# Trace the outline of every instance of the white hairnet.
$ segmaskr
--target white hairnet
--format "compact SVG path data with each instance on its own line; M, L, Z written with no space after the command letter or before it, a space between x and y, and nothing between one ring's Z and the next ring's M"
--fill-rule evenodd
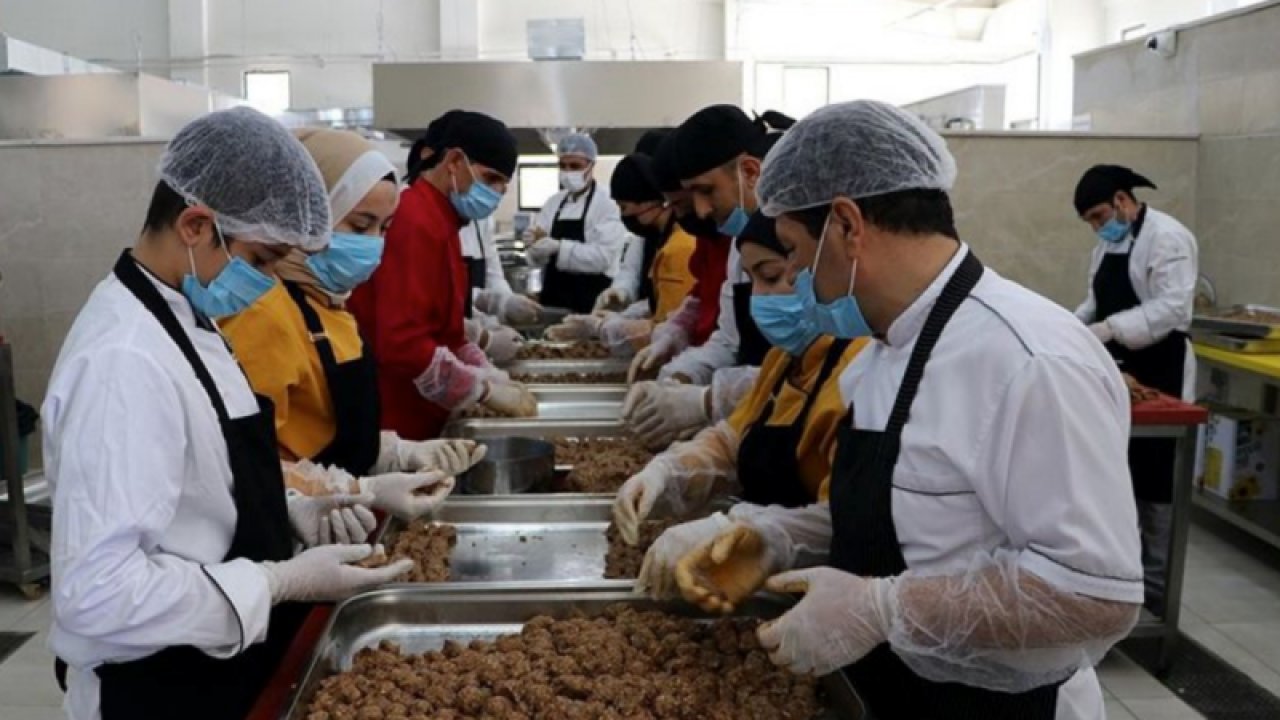
M561 156L568 155L575 155L582 156L594 161L598 155L598 149L594 140L588 135L580 133L567 134L557 145L557 154Z
M328 194L321 174L301 142L276 121L252 109L241 107L208 114L186 125L169 144L158 166L159 179L188 201L214 210L221 231L238 239L296 246L309 251L327 247L331 217Z
M907 190L928 189L950 191L957 174L955 161L942 138L917 118L897 108L881 102L862 100L826 106L812 113L786 132L765 158L757 188L761 210L770 217L831 203L837 196L858 199Z

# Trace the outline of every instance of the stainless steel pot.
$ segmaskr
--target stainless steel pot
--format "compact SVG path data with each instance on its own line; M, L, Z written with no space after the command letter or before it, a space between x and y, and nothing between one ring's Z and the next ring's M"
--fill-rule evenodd
M485 459L459 477L460 491L465 494L519 494L528 492L547 483L552 479L555 467L554 446L547 441L525 437L506 436L486 438L483 442L487 449Z

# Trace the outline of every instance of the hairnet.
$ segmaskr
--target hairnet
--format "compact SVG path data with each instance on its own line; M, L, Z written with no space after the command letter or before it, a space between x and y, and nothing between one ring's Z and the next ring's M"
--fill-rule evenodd
M329 199L319 170L301 143L278 122L251 108L240 107L206 115L186 125L172 140L162 156L158 169L159 179L192 204L203 205L215 211L220 230L239 239L296 246L306 250L322 249L327 245L331 219Z
M957 174L956 164L943 139L914 116L882 102L862 100L826 106L806 117L785 133L766 157L757 190L761 208L770 216L828 204L839 196L856 199L909 190L951 190Z
M624 156L614 170L610 180L610 195L616 201L634 202L639 203L664 200L653 173L653 160L647 156L638 153Z
M1158 188L1152 181L1128 168L1114 165L1096 165L1088 170L1082 177L1075 190L1074 203L1077 214L1082 215L1097 205L1111 202L1116 193L1122 191L1129 192L1138 187Z
M597 144L590 136L582 133L573 133L562 138L557 145L557 152L558 156L573 155L581 156L593 161L597 158L598 154Z

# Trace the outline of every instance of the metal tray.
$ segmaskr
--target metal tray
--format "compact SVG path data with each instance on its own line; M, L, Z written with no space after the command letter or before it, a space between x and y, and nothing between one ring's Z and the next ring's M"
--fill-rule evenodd
M462 419L451 422L444 428L444 436L482 440L488 437L511 436L521 436L547 439L561 437L579 438L598 437L616 437L625 435L629 432L619 419L595 419L587 420L531 418L494 418L490 419Z
M1222 318L1214 315L1193 315L1192 329L1249 339L1280 339L1280 324L1269 324ZM1267 306L1251 304L1233 306L1230 310L1245 310L1275 313L1280 313L1280 309Z
M1275 354L1280 353L1280 338L1272 339L1254 339L1221 335L1197 331L1192 334L1193 341L1199 344L1243 354Z
M511 374L527 374L537 376L553 377L573 373L626 373L631 365L629 360L613 358L609 359L583 360L521 360L515 361L505 366L504 370Z
M518 633L526 621L543 614L563 619L575 613L596 614L615 604L622 603L641 609L658 609L684 616L698 616L692 607L682 604L662 604L631 593L610 592L576 593L549 591L510 593L437 592L422 586L384 589L354 597L336 609L291 697L285 720L305 720L307 707L323 679L351 668L357 652L385 641L396 642L405 653L417 654L442 648L447 639L465 644L476 639L491 640L501 635ZM823 679L828 707L822 720L859 720L865 717L864 706L842 673L835 673ZM787 607L782 601L760 596L742 606L740 615L772 619Z

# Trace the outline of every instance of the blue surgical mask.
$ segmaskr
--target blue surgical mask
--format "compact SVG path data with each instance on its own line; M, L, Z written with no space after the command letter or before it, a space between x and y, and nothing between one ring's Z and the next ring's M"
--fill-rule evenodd
M803 304L806 316L811 324L822 334L844 339L853 339L873 335L872 331L865 319L856 300L852 295L857 266L856 259L850 272L849 288L846 295L828 304L821 303L817 298L814 278L831 217L829 213L822 231L812 269L806 269L797 274L794 284L795 292Z
M1104 243L1113 244L1118 244L1124 241L1128 237L1131 227L1129 223L1121 220L1117 212L1106 224L1097 230L1097 235Z
M502 194L476 178L468 159L467 166L473 180L465 195L457 190L456 178L453 179L454 188L450 195L451 202L460 215L470 220L481 220L487 218L495 212L502 199Z
M209 318L219 318L238 314L252 305L275 285L275 280L259 271L241 258L227 254L229 262L207 286L202 286L197 278L192 249L188 248L191 272L183 277L181 290L195 310ZM226 244L224 240L221 246L226 253Z
M334 293L346 293L367 280L379 266L384 246L383 237L341 232L333 232L328 249L308 257L305 262L320 284L327 290Z
M750 300L750 314L760 332L772 346L777 347L794 357L800 357L820 334L807 317L802 299L793 293L784 295L753 295Z
M744 207L744 188L742 180L741 167L737 168L737 178L739 190L739 203L733 210L725 222L716 228L722 235L737 238L745 228L749 220L749 216Z

